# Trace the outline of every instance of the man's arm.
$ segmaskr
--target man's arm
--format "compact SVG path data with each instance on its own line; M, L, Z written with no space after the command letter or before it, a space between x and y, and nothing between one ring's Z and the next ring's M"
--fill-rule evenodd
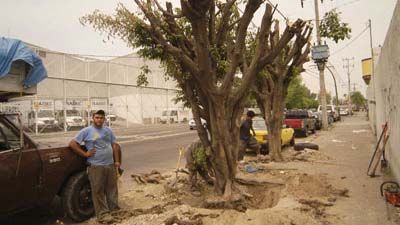
M112 145L113 153L114 162L115 166L120 167L120 166L122 162L122 157L121 148L119 144L114 142Z
M71 140L69 144L69 146L72 150L72 151L81 156L85 158L88 158L94 155L96 151L97 150L93 149L89 151L84 151L81 147L75 140Z

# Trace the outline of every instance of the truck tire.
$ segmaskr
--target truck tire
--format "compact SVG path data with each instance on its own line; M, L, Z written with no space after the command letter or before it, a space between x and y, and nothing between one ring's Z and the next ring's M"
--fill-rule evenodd
M82 171L70 177L67 183L62 192L62 203L64 211L68 217L77 222L81 222L88 219L94 215L94 209L92 200L91 191L89 180L86 171Z
M301 151L305 149L306 148L314 150L319 150L319 146L317 144L309 143L298 143L294 145L294 150L299 151Z

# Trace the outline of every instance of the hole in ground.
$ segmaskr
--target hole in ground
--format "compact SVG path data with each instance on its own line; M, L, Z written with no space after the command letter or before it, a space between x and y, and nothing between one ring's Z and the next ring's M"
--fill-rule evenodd
M243 200L239 204L243 206L248 209L260 209L271 208L275 206L279 203L283 186L269 185L238 185L237 187L243 192L252 195L252 197L247 197L243 196ZM204 207L204 202L208 199L215 197L214 188L210 186L204 184L199 188L199 192L194 196L189 190L187 194L180 197L182 203L189 205L193 207L202 208Z

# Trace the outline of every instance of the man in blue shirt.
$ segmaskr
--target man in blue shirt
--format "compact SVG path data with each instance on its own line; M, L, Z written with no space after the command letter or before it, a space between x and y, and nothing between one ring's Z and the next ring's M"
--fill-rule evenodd
M103 126L105 119L105 113L102 109L93 114L93 125L82 129L71 141L69 145L72 150L79 155L86 158L89 165L88 170L88 175L92 192L92 197L96 215L99 222L107 222L112 219L110 212L119 209L118 202L117 175L117 171L121 164L121 159L120 146L115 142L116 140L115 136L110 128ZM83 143L88 151L83 150L79 144Z

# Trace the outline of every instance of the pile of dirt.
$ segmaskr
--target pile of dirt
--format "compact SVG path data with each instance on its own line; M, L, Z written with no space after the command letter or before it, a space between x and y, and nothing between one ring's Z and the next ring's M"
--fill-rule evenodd
M214 193L213 187L201 181L198 188L199 195L190 191L187 175L181 174L177 177L174 173L163 175L166 179L162 179L160 183L135 184L131 190L124 194L122 200L124 208L129 210L132 216L123 220L121 225L140 225L179 224L183 225L234 224L252 224L256 225L273 224L291 225L296 224L340 224L340 219L326 213L326 208L334 205L338 196L345 196L349 193L345 190L336 189L330 185L326 175L311 175L300 172L292 168L273 168L268 164L254 164L258 169L256 173L238 172L238 183L236 187L243 195L236 203L229 206L224 205L213 208L204 203L209 203L218 198Z

